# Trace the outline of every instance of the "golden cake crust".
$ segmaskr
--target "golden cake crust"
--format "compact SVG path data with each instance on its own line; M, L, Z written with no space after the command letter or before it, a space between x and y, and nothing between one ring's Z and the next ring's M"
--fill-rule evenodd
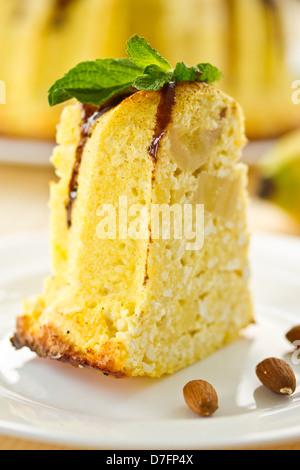
M121 371L120 362L122 355L120 345L118 349L114 347L108 342L102 346L102 354L100 356L91 350L87 350L87 354L82 354L76 350L73 346L65 341L54 327L50 325L43 325L40 329L37 335L30 334L29 324L30 320L28 316L22 316L17 319L16 334L11 338L11 342L17 350L27 347L32 351L36 353L39 357L51 359L71 364L75 367L82 367L95 369L107 376L111 376L115 378L124 378L130 376L126 373Z

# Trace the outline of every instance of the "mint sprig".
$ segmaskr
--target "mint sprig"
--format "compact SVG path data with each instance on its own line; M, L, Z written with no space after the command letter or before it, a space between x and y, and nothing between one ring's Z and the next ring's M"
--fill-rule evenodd
M212 83L222 78L222 72L218 68L214 66L209 63L198 64L197 66L188 67L184 62L177 63L177 64L173 74L173 81L197 81L201 82Z
M151 47L145 39L135 34L127 43L127 51L128 55L133 63L144 70L150 66L156 66L163 72L168 72L172 70L172 67L169 62L160 55L156 50Z
M74 98L81 102L100 106L108 100L133 88L139 90L158 91L168 82L196 81L211 83L221 78L222 74L218 68L208 63L190 67L182 62L177 64L174 70L166 59L150 46L145 39L135 35L127 43L128 49L127 51L129 58L125 59L107 59L83 62L72 69L62 78L56 81L49 91L49 104L53 106Z
M131 61L127 59L106 59L86 62L82 62L72 69L61 79L55 82L49 91L49 102L51 106L61 103L70 99L75 98L81 102L94 104L99 106L104 102L116 94L124 92L132 87L133 80L143 73L143 69L139 68Z
M165 83L172 81L173 71L165 72L161 70L158 66L154 65L149 65L145 70L143 74L134 79L133 83L133 87L139 90L152 91L159 91L163 87Z

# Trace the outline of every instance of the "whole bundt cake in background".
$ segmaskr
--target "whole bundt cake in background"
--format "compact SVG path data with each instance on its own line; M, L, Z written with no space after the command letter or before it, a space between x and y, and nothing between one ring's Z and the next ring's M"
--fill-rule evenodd
M119 0L0 0L0 37L1 43L0 66L0 79L7 83L7 105L0 108L0 134L32 138L55 139L55 127L62 109L51 109L47 101L47 91L53 82L67 70L80 61L91 60L98 57L121 56L125 54L124 45L128 36L127 1Z
M223 72L224 78L219 86L235 97L243 107L246 117L247 134L250 139L275 137L286 132L300 124L300 108L292 104L291 97L291 86L297 72L291 70L287 58L287 31L285 19L290 2L279 0L189 0L176 2L176 9L174 9L172 0L163 0L165 7L163 24L164 30L172 33L163 35L161 39L167 49L165 54L174 61L183 56L193 63L196 55L204 61L216 63Z
M49 108L45 96L50 84L66 70L81 61L104 57L125 56L125 39L136 33L146 37L149 41L174 63L184 56L187 63L213 62L224 72L224 78L219 86L237 98L245 110L247 133L249 138L267 138L276 136L300 125L300 108L291 103L291 83L296 78L287 65L286 42L286 32L284 26L284 9L288 7L288 2L281 0L45 0L0 0L0 40L3 45L0 58L0 79L7 83L7 105L0 108L0 133L7 135L38 138L52 138L60 110Z

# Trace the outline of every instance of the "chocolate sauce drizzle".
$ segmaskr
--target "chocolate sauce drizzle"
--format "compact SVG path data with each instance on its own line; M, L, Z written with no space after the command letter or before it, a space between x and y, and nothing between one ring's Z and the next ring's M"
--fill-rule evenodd
M148 149L148 151L153 161L152 178L152 186L154 185L155 179L155 172L158 152L160 147L161 142L172 119L172 114L173 108L176 102L176 82L172 82L164 85L161 92L161 97L160 102L158 106L156 117L156 123L152 142ZM149 244L147 250L147 259L145 269L145 273L143 285L145 288L149 279L148 266L148 262L150 251L150 245L152 241L151 225L149 225Z
M176 83L172 82L164 85L163 89L162 87L161 97L156 116L156 124L154 132L153 140L148 150L149 153L155 162L156 161L161 141L172 118L172 111L174 106L176 102Z
M56 9L60 9L61 10L65 8L71 3L74 1L72 0L56 0L56 6L55 4Z
M99 107L87 104L80 105L82 109L81 132L80 142L77 146L75 160L69 185L69 199L66 206L67 214L67 223L69 229L72 225L72 214L74 204L77 198L79 178L79 173L82 161L83 153L87 142L91 135L94 126L100 117L107 112L121 103L125 99L138 91L136 89L132 89L124 94L116 96ZM172 111L176 101L176 96L175 91L176 87L176 83L168 83L162 88L161 97L156 116L156 122L153 139L148 151L154 162L156 162L161 141L172 118Z
M67 213L67 223L69 229L72 225L72 216L73 206L76 200L78 191L78 183L80 167L81 166L84 149L87 142L91 135L94 126L101 116L121 103L122 101L136 92L137 90L133 89L128 92L114 97L99 107L88 104L82 104L81 107L82 110L81 133L80 141L76 150L75 160L69 185L69 199L66 207Z
M84 104L81 106L82 110L81 137L80 142L76 150L75 162L73 168L72 174L69 185L69 200L66 208L67 210L67 222L68 228L71 228L72 222L72 211L74 203L77 197L78 187L78 179L80 166L81 166L83 151L87 141L91 134L91 130L97 119L99 109L91 105Z
M273 9L276 9L277 7L276 0L261 0L263 4L264 3L267 6Z
M68 8L70 4L74 2L74 0L54 0L53 16L51 20L51 24L57 27L63 24L66 18Z

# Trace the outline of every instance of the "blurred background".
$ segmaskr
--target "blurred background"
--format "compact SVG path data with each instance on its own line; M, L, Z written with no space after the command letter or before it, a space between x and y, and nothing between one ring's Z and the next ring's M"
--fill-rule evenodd
M108 57L122 57L126 55L126 41L135 33L143 36L173 64L183 59L189 66L200 62L210 62L222 69L224 77L218 85L237 99L243 107L246 115L246 126L249 142L242 157L249 165L249 187L251 199L249 210L250 225L252 229L300 235L300 0L0 0L0 80L6 84L6 104L0 104L0 235L48 228L48 183L55 178L49 160L54 143L56 126L62 107L50 108L47 101L47 91L52 83L80 61Z

